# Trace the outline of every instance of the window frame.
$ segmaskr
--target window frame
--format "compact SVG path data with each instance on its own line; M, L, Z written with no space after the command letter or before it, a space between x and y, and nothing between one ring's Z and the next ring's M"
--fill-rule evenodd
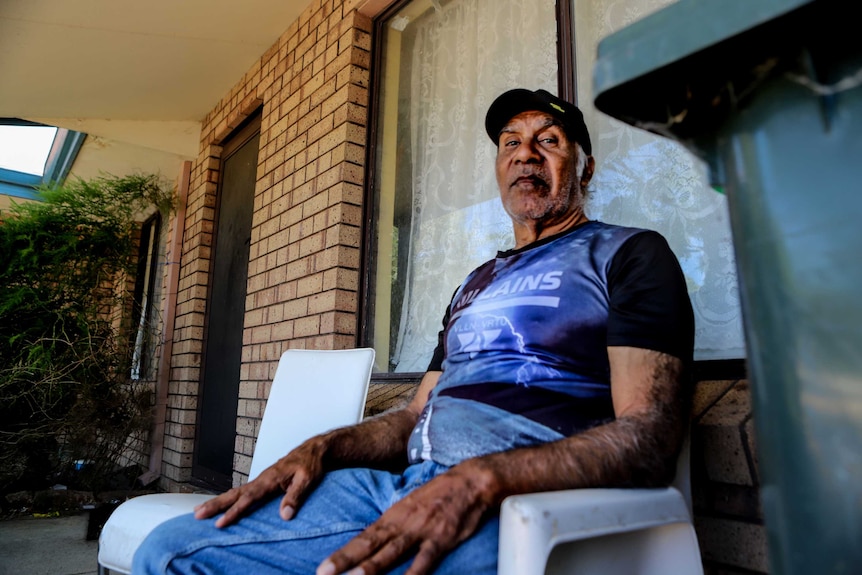
M43 185L62 181L67 177L86 138L86 134L67 129L31 121L14 118L0 118L0 124L16 126L33 126L56 127L57 131L50 151L47 158L43 175L39 176L5 168L0 168L0 194L30 200L40 200L39 187Z
M155 316L158 302L157 282L161 280L163 260L162 255L162 215L157 211L141 224L138 251L137 267L132 300L131 345L132 349L130 375L131 380L152 380L154 366L153 362L159 342L155 340L158 336L154 326L160 322Z

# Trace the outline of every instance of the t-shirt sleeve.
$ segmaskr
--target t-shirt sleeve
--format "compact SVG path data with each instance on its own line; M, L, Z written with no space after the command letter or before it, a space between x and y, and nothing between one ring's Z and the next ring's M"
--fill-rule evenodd
M662 236L656 232L646 231L630 238L621 246L611 263L608 274L608 288L610 300L607 339L608 346L628 346L649 349L669 354L688 362L692 359L694 339L694 319L685 281L679 262Z
M438 342L433 354L432 358L428 366L427 371L442 371L442 363L445 355L444 338L444 333L450 319L451 307L451 301L447 308L442 323L442 328L438 333Z

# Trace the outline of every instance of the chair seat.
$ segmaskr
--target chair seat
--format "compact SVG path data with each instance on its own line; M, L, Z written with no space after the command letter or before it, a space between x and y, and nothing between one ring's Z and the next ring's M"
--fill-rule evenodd
M213 495L203 494L165 493L133 498L121 504L112 514L103 528L99 546L98 564L115 572L129 574L131 571L131 560L134 553L145 537L158 525L170 519L192 511L195 506L213 497Z

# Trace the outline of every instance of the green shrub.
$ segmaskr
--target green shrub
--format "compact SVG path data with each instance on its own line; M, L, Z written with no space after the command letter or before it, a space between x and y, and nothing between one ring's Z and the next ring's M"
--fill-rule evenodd
M149 428L149 386L129 378L131 351L129 340L129 277L133 273L137 253L136 238L141 214L154 207L164 213L170 210L173 195L157 176L137 175L68 181L64 185L41 190L44 201L17 205L0 215L0 493L21 489L39 489L66 475L75 461L91 462L83 479L89 488L100 489L100 481L109 472L131 436Z

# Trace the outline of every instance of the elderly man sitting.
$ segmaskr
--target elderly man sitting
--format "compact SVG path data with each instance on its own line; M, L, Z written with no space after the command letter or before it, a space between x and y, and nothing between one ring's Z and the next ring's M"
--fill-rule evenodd
M585 189L595 171L590 140L580 109L546 92L515 89L498 96L486 113L486 131L497 147L496 174L501 200L514 226L515 246L475 269L458 288L444 316L437 349L414 398L405 408L309 439L246 485L233 489L201 505L192 516L176 518L155 529L135 555L134 574L375 574L379 573L496 574L499 505L507 495L593 486L656 486L670 483L687 422L688 391L684 376L693 348L693 317L682 273L664 239L654 232L590 221L583 212Z

